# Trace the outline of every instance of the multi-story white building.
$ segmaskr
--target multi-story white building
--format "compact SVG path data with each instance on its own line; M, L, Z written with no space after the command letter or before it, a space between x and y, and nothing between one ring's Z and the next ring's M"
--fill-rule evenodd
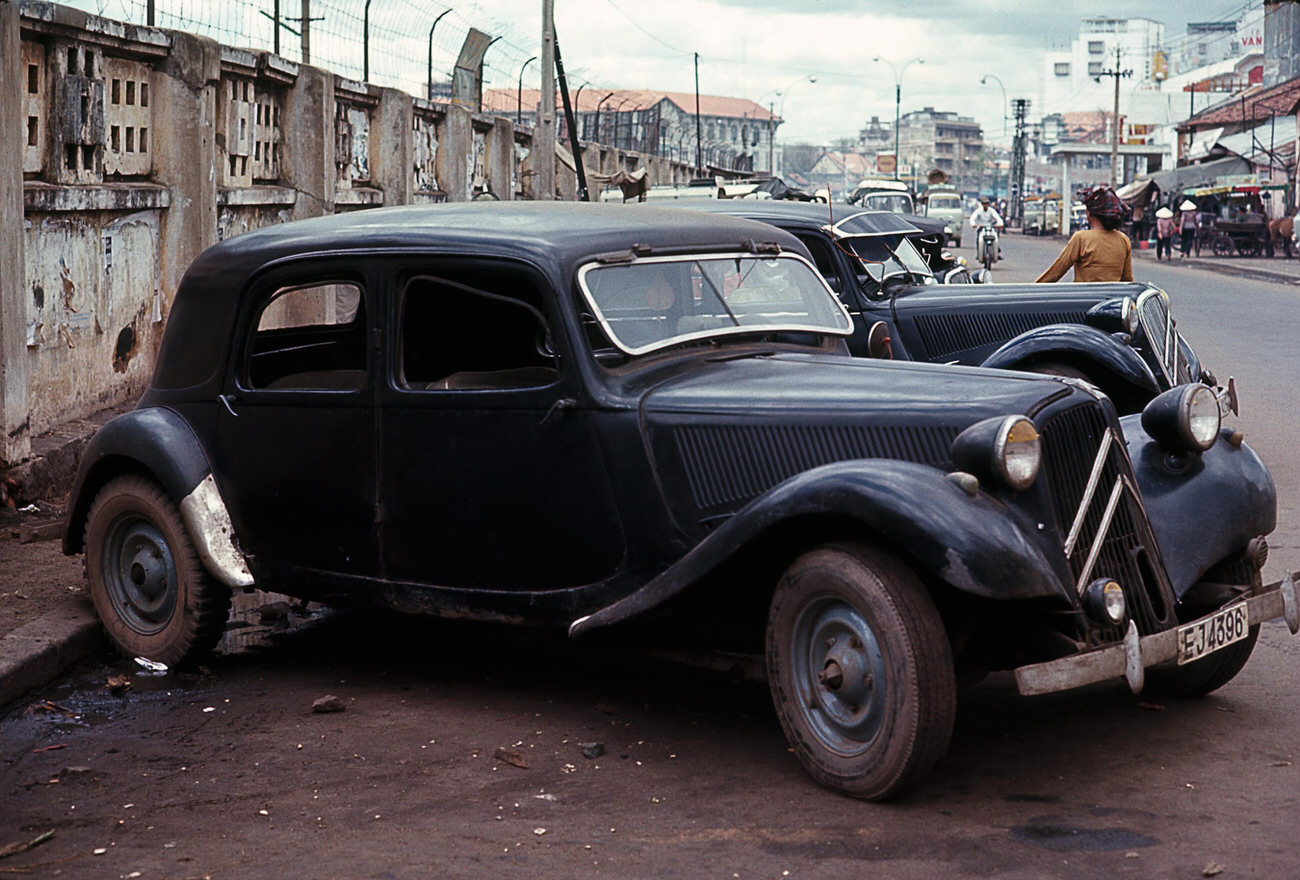
M1118 51L1118 70L1131 70L1132 74L1121 81L1121 92L1143 87L1155 87L1168 71L1157 62L1163 44L1164 24L1146 18L1088 18L1081 22L1079 34L1068 48L1048 51L1045 55L1042 87L1038 107L1045 113L1062 113L1112 107L1115 81L1102 73L1116 69Z

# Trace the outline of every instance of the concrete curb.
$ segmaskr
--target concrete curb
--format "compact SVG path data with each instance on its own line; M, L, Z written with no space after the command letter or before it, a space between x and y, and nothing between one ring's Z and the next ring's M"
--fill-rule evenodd
M1219 274L1290 285L1300 285L1300 272L1290 273L1249 266L1233 265L1229 259L1209 260L1198 258L1176 258L1167 263L1172 266L1180 266L1213 272ZM1141 257L1143 261L1154 261L1154 257Z
M0 638L0 709L28 692L44 686L58 677L70 667L106 649L106 642L89 602L79 600L52 611Z

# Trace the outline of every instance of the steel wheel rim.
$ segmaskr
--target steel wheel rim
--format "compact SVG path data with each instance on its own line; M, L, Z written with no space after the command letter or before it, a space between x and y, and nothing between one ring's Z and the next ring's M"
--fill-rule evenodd
M175 562L168 544L160 529L152 522L141 517L127 516L115 522L105 541L103 567L103 577L108 597L118 617L132 630L143 635L154 635L165 627L174 612L178 589L178 578Z
M874 630L857 608L842 599L826 597L809 602L799 613L792 631L790 649L794 690L804 718L815 735L826 748L843 757L859 756L870 748L883 724L889 685L884 657Z

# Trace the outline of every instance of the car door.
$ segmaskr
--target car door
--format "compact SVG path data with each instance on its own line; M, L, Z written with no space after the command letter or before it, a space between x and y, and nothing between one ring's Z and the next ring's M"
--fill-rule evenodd
M515 261L481 258L441 258L393 265L390 280L394 308L388 337L389 379L381 407L382 552L386 578L439 586L514 591L556 590L600 582L616 575L624 561L625 543L597 434L569 351L555 332L558 325L541 275Z
M322 575L371 576L378 571L378 551L375 518L377 495L377 450L375 440L373 318L376 308L368 277L356 268L357 261L317 260L281 268L257 280L238 323L240 329L219 412L212 457L224 491L231 494L238 532L260 580Z

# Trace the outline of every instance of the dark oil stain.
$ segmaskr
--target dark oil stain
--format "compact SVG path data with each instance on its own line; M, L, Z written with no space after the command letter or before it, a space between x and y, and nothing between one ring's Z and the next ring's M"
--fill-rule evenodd
M43 286L39 283L34 283L32 290L33 300L37 309L43 309L45 305L45 292Z
M1101 852L1124 851L1155 845L1156 839L1120 828L1089 829L1048 820L1036 820L1028 824L1012 828L1011 835L1017 841L1053 851Z
M128 363L138 349L137 343L138 339L133 325L128 324L119 332L114 352L113 365L115 372L122 373L126 371Z

